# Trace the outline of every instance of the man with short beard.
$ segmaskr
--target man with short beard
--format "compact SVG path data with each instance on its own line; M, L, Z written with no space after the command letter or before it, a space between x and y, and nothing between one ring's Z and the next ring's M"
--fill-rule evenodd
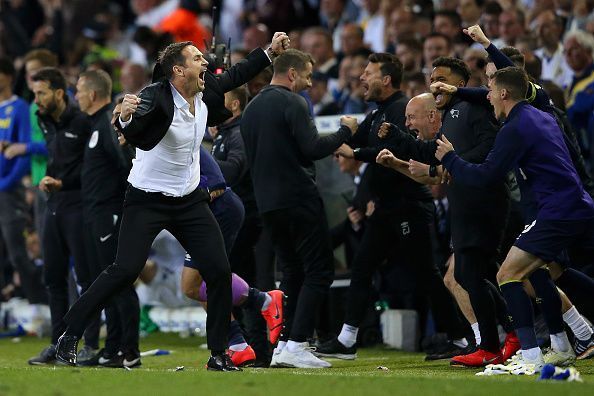
M392 54L376 53L369 56L369 62L360 78L364 91L364 101L377 103L378 108L364 119L348 145L342 145L336 154L368 163L370 195L375 204L375 210L367 221L360 247L354 258L350 285L346 304L348 308L342 330L338 336L319 346L315 353L319 356L352 359L356 358L356 343L358 331L368 309L373 273L385 259L394 254L405 262L418 278L423 293L430 296L431 306L438 329L447 332L450 339L458 341L462 347L467 346L460 323L455 320L456 314L453 302L433 261L430 235L434 209L432 198L428 188L399 173L376 164L375 159L385 142L377 133L382 122L391 122L405 129L405 109L408 99L400 89L402 74L402 63Z
M241 133L244 141L258 209L265 229L270 235L283 276L280 288L288 297L285 313L287 331L283 332L273 354L270 367L327 368L332 364L313 356L306 340L313 335L317 308L328 292L334 276L333 258L328 227L323 204L315 182L315 161L330 155L356 131L356 118L342 117L340 130L323 138L319 136L304 99L296 93L311 87L313 60L309 55L297 50L287 50L274 60L274 75L269 86L265 87L247 106L241 119Z
M32 78L32 87L38 109L38 120L47 142L48 162L46 174L40 181L40 189L49 194L44 223L43 249L44 253L44 279L49 295L49 302L52 326L51 345L43 350L40 355L29 360L29 364L36 365L52 363L56 360L55 354L58 338L65 329L63 318L69 308L68 293L68 276L70 264L69 258L73 257L78 282L84 292L91 283L91 275L84 250L83 233L81 175L85 145L90 133L90 124L86 115L79 110L66 94L66 80L57 68L42 68ZM94 349L98 349L98 330L97 333L85 340L87 345Z

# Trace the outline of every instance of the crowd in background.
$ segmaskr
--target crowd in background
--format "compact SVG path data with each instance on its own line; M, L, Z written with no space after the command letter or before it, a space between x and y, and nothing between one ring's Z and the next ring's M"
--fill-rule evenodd
M19 213L18 219L1 209L0 270L1 301L24 293L32 304L48 302L42 284L43 253L39 243L44 230L39 217L44 197L38 186L45 173L43 138L35 113L37 109L30 87L32 76L43 67L58 67L67 78L69 95L74 99L76 83L82 72L99 69L106 71L113 81L112 98L127 93L136 94L149 83L158 52L171 42L190 40L202 51L209 52L212 42L230 44L230 64L237 63L256 47L266 48L275 31L287 31L292 47L311 54L314 61L313 86L302 95L310 102L312 116L370 113L376 106L364 100L364 88L360 79L372 52L394 53L403 64L402 91L410 98L428 91L433 62L441 56L454 56L464 61L472 71L468 87L486 86L487 52L462 31L478 23L493 44L500 48L510 46L517 48L525 57L525 68L534 82L544 88L558 108L565 111L576 135L588 169L594 165L594 1L586 0L442 0L279 0L271 1L239 0L139 0L96 1L61 0L1 0L0 8L0 93L9 88L28 103L25 110L27 122L17 136L7 136L2 132L8 113L0 113L0 193L7 194L25 187L22 205L12 209ZM442 250L437 256L443 263L448 254L449 240L445 223L447 204L443 185L432 188L436 212L435 238ZM400 297L391 305L416 306L406 302L411 285L405 272L395 275L385 270L379 283L392 297L399 289ZM373 213L373 203L366 202L364 211L349 210L344 219L355 225ZM272 73L266 70L248 84L249 99L271 80ZM357 177L359 169L339 161L340 170ZM259 274L261 287L272 288L270 275ZM265 248L258 258L270 261ZM15 165L14 161L28 156L28 161ZM24 247L15 254L14 244ZM217 31L213 41L213 25ZM218 12L210 13L214 5Z

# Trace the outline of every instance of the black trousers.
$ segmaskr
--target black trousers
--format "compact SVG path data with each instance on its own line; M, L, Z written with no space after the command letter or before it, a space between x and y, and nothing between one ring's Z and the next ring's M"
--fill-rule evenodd
M88 288L93 278L88 263L84 246L82 209L78 207L66 212L58 212L46 211L44 226L45 231L42 243L44 254L44 280L48 293L52 327L52 341L54 345L65 329L63 318L69 307L68 278L71 256L74 261L74 268L77 281L83 292ZM85 344L94 348L98 348L98 330L97 321L100 315L96 314L89 321L94 323L89 332L85 334Z
M137 295L133 285L129 285L111 299L110 303L105 307L107 334L105 341L105 349L108 354L113 355L119 351L137 353L139 352L139 325L140 309ZM85 215L85 244L88 254L89 262L93 270L93 280L115 261L122 214L120 208L106 208L91 215Z
M232 302L231 293L231 273L221 233L214 217L207 204L211 198L205 190L198 189L184 197L169 197L159 193L148 193L129 186L126 194L115 262L102 272L91 286L71 308L64 319L68 326L66 334L81 336L88 319L109 303L109 299L133 283L144 266L153 240L161 230L166 229L174 236L198 264L200 272L208 287L208 299L209 313L206 326L208 347L212 352L220 353L226 349Z
M368 308L373 274L380 264L388 257L406 263L417 279L420 292L429 298L432 311L438 331L445 331L451 339L464 337L464 329L459 318L453 299L443 282L443 278L433 260L431 234L433 202L408 202L401 205L393 211L376 211L367 221L361 243L353 261L352 276L347 299L347 310L344 323L359 328Z
M454 249L455 263L455 267L454 276L457 282L468 292L471 305L476 316L481 336L481 347L486 350L493 352L498 351L500 346L497 328L497 314L495 298L499 296L491 294L491 285L488 284L489 272L496 266L497 250L478 247L470 247L461 249ZM505 309L505 306L500 309Z
M329 290L334 274L333 258L326 216L321 198L317 197L303 201L300 206L266 212L262 214L263 223L271 238L283 276L281 283L281 288L287 297L287 305L285 309L285 324L288 331L281 334L281 340L290 340L298 342L303 342L313 335L318 310Z

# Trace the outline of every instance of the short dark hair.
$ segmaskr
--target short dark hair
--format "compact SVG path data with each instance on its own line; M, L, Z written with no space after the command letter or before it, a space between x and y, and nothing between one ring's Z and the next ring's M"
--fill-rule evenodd
M493 74L492 81L500 88L505 88L508 92L512 100L520 101L525 99L528 88L528 77L524 69L519 67L506 67L498 70Z
M244 110L248 100L248 93L246 85L242 85L228 92L233 98L238 100L239 102L240 109L243 111Z
M484 12L485 14L494 15L498 15L502 13L503 9L499 3L500 2L494 1L489 1L485 3Z
M525 63L525 57L518 49L514 47L508 46L509 47L504 47L499 50L513 62L515 66L520 67L524 67ZM495 62L490 58L492 57L488 57L488 62Z
M185 47L195 45L190 41L184 41L170 44L160 52L158 58L158 62L161 66L162 70L164 74L167 79L171 79L173 75L173 66L180 65L185 65L186 60L182 52Z
M25 55L24 60L25 63L35 60L40 62L44 67L57 67L59 63L57 55L50 51L46 49L36 49L30 51Z
M4 74L11 77L12 78L14 77L16 73L13 62L10 58L6 57L0 57L0 74Z
M391 76L391 84L393 88L399 88L402 82L403 66L399 59L395 55L387 53L373 53L368 57L369 63L379 63L382 76Z
M48 82L50 90L56 90L61 89L65 92L67 88L66 80L63 74L59 69L52 67L45 67L36 72L32 77L32 81L36 82L41 81Z
M451 72L459 76L467 83L471 76L471 72L467 64L463 61L459 59L451 57L438 57L433 63L432 65L434 68L439 67L446 67L450 68Z
M436 12L434 16L434 21L436 17L441 16L448 18L453 24L461 27L462 23L462 20L460 16L456 11L452 10L441 10Z
M314 63L312 56L304 52L294 49L288 49L280 55L274 59L273 67L274 71L274 74L282 74L287 72L291 67L298 71L302 71L305 70L307 63L311 63L313 67Z
M88 87L96 92L98 97L102 99L110 98L112 90L112 82L111 78L107 72L103 70L98 69L96 70L92 70L86 71L80 74L79 78L85 78L85 83Z

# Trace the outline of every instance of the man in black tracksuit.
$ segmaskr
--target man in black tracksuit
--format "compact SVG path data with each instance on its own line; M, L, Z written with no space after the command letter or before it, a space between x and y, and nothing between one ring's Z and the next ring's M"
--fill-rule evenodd
M92 124L90 136L86 145L82 170L82 190L85 243L94 279L115 260L127 177L131 166L131 159L124 154L111 123L111 78L102 70L83 72L78 79L76 97L82 111L88 114ZM106 306L107 336L105 342L105 349L94 358L84 362L79 358L77 363L83 365L101 365L111 367L122 367L124 356L130 360L139 359L138 341L140 312L137 294L133 286L131 284L113 298L113 302Z
M339 155L370 163L366 172L370 172L369 186L372 199L375 203L375 211L367 221L361 244L353 262L351 279L346 306L348 307L341 333L317 348L316 355L354 360L356 356L356 340L359 327L370 304L370 293L373 274L380 264L394 252L404 261L415 274L420 286L424 288L424 294L430 296L432 310L438 329L447 332L450 339L463 343L464 331L457 317L454 303L443 283L442 277L433 261L430 235L433 219L434 207L431 195L427 187L414 181L407 177L375 163L376 156L387 141L378 136L378 130L382 123L388 121L405 128L405 109L409 99L399 89L402 76L402 63L392 54L379 53L370 55L368 64L360 80L366 89L365 100L377 102L379 108L364 119L350 143L351 147L344 145L338 150Z
M450 204L452 242L454 247L456 281L468 292L470 300L478 321L481 339L481 343L476 352L466 355L453 357L451 364L465 366L480 366L501 361L501 353L496 324L496 315L494 297L489 291L487 271L494 266L506 221L509 204L508 192L504 182L495 183L487 188L470 187L458 184L454 178L448 186L448 200ZM446 136L456 148L456 152L467 161L474 163L482 163L493 146L498 127L492 111L487 107L444 95L439 93L436 97L437 107L443 111L440 133ZM404 132L392 127L391 137L392 141L390 151L397 157L405 160L414 159L433 165L438 165L435 155L436 141L417 141ZM432 82L445 82L451 85L465 86L470 74L467 66L458 59L441 57L435 61L431 78Z
M315 168L314 161L332 154L340 145L348 140L356 123L355 118L345 117L342 122L351 126L342 125L338 132L324 137L319 136L304 99L295 93L310 87L313 64L310 56L295 50L288 50L274 61L274 75L270 85L264 88L250 103L244 112L241 123L241 133L244 140L258 208L264 225L270 235L283 275L281 287L288 299L285 311L286 327L274 352L270 366L313 368L331 367L329 363L315 357L308 348L307 339L313 335L317 310L321 301L328 292L333 278L333 258L324 207L315 182Z
M60 71L54 68L47 68L39 71L33 78L35 102L39 107L38 118L47 143L48 161L46 176L40 181L40 188L49 194L45 219L45 231L42 243L44 255L44 280L48 289L52 328L51 345L38 356L29 360L29 364L41 364L52 363L55 359L55 346L59 337L65 328L63 318L69 308L68 291L68 276L71 256L73 258L77 282L84 292L92 280L84 248L81 189L81 172L85 145L90 131L90 124L87 116L79 110L66 94L66 81ZM86 344L93 349L98 349L98 328L91 332L87 332Z

